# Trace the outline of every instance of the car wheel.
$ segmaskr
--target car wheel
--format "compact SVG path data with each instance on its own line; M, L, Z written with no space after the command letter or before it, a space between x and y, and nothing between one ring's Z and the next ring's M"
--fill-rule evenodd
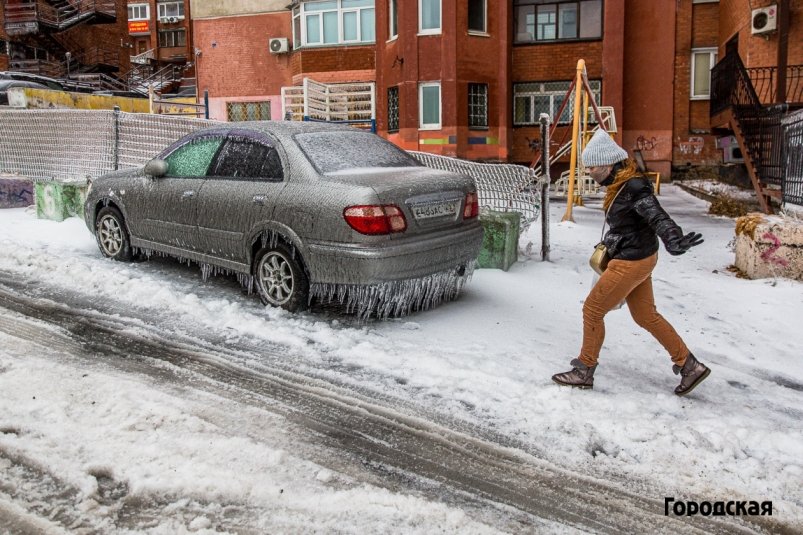
M133 257L128 234L126 230L122 214L114 207L108 206L101 209L98 214L96 220L96 238L100 249L103 255L109 258L120 261L131 261Z
M306 309L308 305L309 282L306 274L298 259L282 244L275 247L261 249L257 254L254 261L253 274L259 296L264 304L283 308L292 312Z

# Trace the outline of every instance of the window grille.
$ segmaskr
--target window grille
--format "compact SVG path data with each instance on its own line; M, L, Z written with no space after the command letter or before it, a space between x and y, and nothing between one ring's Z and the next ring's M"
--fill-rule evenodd
M390 87L388 90L388 132L395 132L399 130L399 87Z
M468 126L478 128L487 128L488 124L488 85L480 83L470 83L468 86Z
M259 102L226 102L227 120L231 122L250 121L254 121L271 120L271 114L270 101L263 101Z

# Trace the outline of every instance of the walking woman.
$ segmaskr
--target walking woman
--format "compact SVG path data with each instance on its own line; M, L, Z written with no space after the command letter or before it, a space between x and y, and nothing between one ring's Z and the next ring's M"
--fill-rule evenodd
M660 206L653 192L652 183L638 172L634 161L628 157L627 152L616 144L607 132L598 129L581 154L583 164L592 178L606 189L603 205L609 230L603 240L610 258L607 267L586 298L583 308L583 341L579 356L571 361L572 370L554 375L552 379L558 384L587 389L593 388L594 376L605 335L604 316L624 299L635 322L654 336L668 352L673 363L673 372L681 376L680 384L675 388L675 394L682 396L689 393L710 374L710 369L697 360L672 326L657 312L654 301L651 275L657 261L660 238L671 255L680 255L703 242L701 234L692 232L684 235L681 229Z

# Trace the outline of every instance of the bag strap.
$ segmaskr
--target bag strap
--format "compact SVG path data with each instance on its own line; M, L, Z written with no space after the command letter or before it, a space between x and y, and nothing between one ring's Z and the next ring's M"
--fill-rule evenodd
M601 243L604 239L605 227L607 223L607 217L615 201L619 194L625 186L624 182L617 191L608 208L605 212L601 234L600 241Z

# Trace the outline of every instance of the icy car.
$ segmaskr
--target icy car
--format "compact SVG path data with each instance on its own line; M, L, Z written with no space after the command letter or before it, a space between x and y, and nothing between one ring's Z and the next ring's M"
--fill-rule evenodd
M204 277L216 272L234 272L249 291L255 290L265 304L296 311L308 307L313 300L338 301L363 316L403 315L456 297L470 274L481 246L483 232L478 219L478 195L472 178L425 167L407 153L374 134L347 126L329 124L267 121L230 124L199 130L176 141L142 168L110 173L94 180L88 190L84 216L104 256L118 260L160 254L200 263Z

